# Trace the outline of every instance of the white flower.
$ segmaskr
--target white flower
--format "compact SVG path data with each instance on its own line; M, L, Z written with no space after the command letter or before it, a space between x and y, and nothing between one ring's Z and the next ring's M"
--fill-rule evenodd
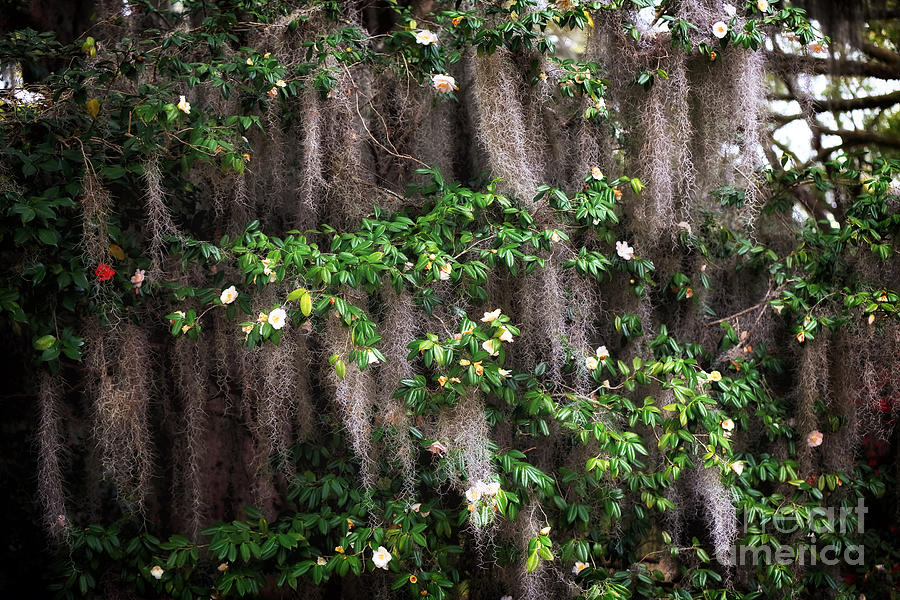
M729 419L724 419L720 424L723 430L731 432L735 427L733 420Z
M482 496L482 491L481 486L479 481L477 484L470 488L466 490L465 495L467 500L471 503L477 502Z
M417 32L415 36L417 45L418 44L426 46L437 43L437 36L432 32L428 30L422 30Z
M511 373L509 370L498 368L498 374L502 377L508 377Z
M744 467L743 461L735 461L729 465L730 469L738 475L740 476L742 474Z
M184 11L184 6L183 2L179 0L171 4L171 11L174 13L178 14L182 14Z
M808 446L812 448L820 446L823 442L824 438L823 434L817 430L813 430L807 435L806 440Z
M552 231L550 236L550 240L555 243L560 241L561 237L557 231Z
M604 176L602 172L598 166L594 166L591 171L591 175L594 180L602 180Z
M161 566L157 565L151 568L150 573L154 578L158 580L162 578L164 571Z
M587 369L591 371L595 370L599 366L599 362L596 357L589 356L585 358L585 365Z
M317 562L316 560L317 565L322 566L323 566L327 564L327 560L325 558L320 556L321 557L317 557Z
M498 339L505 342L513 342L514 338L510 331L505 327L502 326L497 329L500 333Z
M572 574L578 575L585 569L589 567L589 564L584 562L576 561L572 569Z
M224 304L230 304L237 298L238 294L235 287L233 285L223 290L220 296L220 301Z
M373 562L377 568L381 568L387 570L388 568L387 566L391 559L392 558L389 552L383 546L379 546L379 547L373 554L372 558Z
M280 79L275 82L275 86L281 88L285 88L287 84L286 83L284 80Z
M685 221L680 221L682 222L677 223L677 227L678 227L683 230L684 230L689 234L693 233L692 232L691 224Z
M550 532L552 528L550 526L546 526L539 531L540 535L545 536L549 535Z
M432 79L433 85L436 90L443 93L451 92L458 89L455 80L452 76L441 74L433 74Z
M445 281L450 279L450 275L452 268L450 264L444 264L439 267L439 276L440 280Z
M757 3L757 8L762 12L767 12L769 9L769 2L766 0L758 0Z
M269 313L268 318L268 322L274 329L279 330L283 328L287 317L287 314L285 310L281 308L277 308Z
M370 349L369 349L367 353L367 363L370 364L378 364L380 361L374 350Z
M609 357L609 352L604 344L596 349L596 357L600 360L604 360Z
M421 507L421 503L416 503L411 506L411 510L412 510L417 513L419 512Z
M730 17L734 17L736 14L736 7L726 2L723 6L724 11L726 15Z
M495 356L499 354L499 343L495 344L494 338L486 340L482 343L482 348L492 356Z
M484 486L484 491L487 495L494 496L498 494L501 489L500 483L495 481L489 483Z
M268 259L262 259L262 263L264 267L264 274L267 275L271 275L273 272L270 267L270 260Z
M499 308L490 312L485 312L483 317L480 321L490 323L499 318L501 314L501 309Z
M429 446L427 450L432 453L442 456L448 452L448 448L439 441L435 441Z
M178 102L177 107L178 109L186 114L190 114L191 107L190 103L186 100L185 96L181 95Z
M714 23L712 27L712 33L716 38L721 39L725 37L728 33L728 27L723 21L719 21Z
M556 0L554 3L557 9L561 12L567 12L573 10L578 3L574 0Z
M625 260L632 260L634 257L634 248L628 245L628 243L623 241L616 241L616 249L618 256Z

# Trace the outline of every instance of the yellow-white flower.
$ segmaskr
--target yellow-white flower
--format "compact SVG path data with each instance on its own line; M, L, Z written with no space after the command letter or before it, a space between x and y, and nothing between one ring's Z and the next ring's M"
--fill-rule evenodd
M499 342L495 342L494 338L486 340L482 343L482 348L492 356L495 356L499 354Z
M376 364L380 362L380 361L378 357L372 349L369 349L367 353L367 360L368 364Z
M549 535L551 528L550 526L546 526L539 531L540 535L545 536Z
M498 374L502 377L508 377L511 373L509 370L498 368Z
M555 242L553 243L559 242L561 238L558 232L554 230L554 231L551 232L550 238L551 242Z
M604 360L609 358L609 353L605 345L601 345L601 346L597 348L595 354L598 360Z
M724 419L720 424L723 430L728 431L732 431L735 427L733 420L729 419Z
M254 63L253 62L252 58L247 58L246 60L246 64L249 66L253 66Z
M268 316L268 322L274 329L279 330L283 328L286 322L287 314L285 310L281 308L277 308L272 311Z
M505 342L513 342L514 339L512 333L505 327L502 326L497 329L500 333L498 339Z
M483 492L490 496L494 496L498 495L501 489L500 482L493 481L483 486Z
M477 484L472 487L466 490L465 494L466 498L470 503L474 503L481 499L482 495L482 490L480 485Z
M450 279L450 275L452 268L450 264L444 264L439 267L439 276L440 280L445 281Z
M726 2L723 6L724 11L728 17L734 17L736 14L736 7Z
M501 309L499 308L490 312L485 312L483 317L480 321L490 323L499 318L501 314Z
M372 558L373 562L377 568L388 569L388 564L392 558L390 554L387 549L380 545L379 547L373 554Z
M738 475L740 476L742 474L744 467L743 461L735 461L729 465L730 469Z
M709 373L708 378L710 380L716 382L721 381L722 377L719 371L715 370Z
M432 82L435 89L440 92L445 93L451 92L458 89L454 78L451 76L443 74L434 74L432 77Z
M757 8L762 12L767 12L769 9L769 4L768 0L758 0L757 3Z
M599 366L599 362L597 358L592 356L590 356L585 358L585 365L587 369L591 371L595 370Z
M416 43L422 45L426 46L437 43L437 36L432 32L428 30L422 30L417 32L415 37L416 39Z
M164 573L164 571L160 565L156 565L151 568L150 573L155 579L160 580Z
M191 107L190 103L186 100L185 96L181 95L178 102L177 107L178 109L186 114L190 114Z
M591 175L594 180L602 180L604 176L602 172L598 166L594 166L591 171Z
M576 561L572 569L572 574L578 575L584 570L589 567L589 564L584 562Z
M322 566L326 565L327 564L327 560L323 557L319 556L316 561L317 565Z
M619 257L625 260L632 260L634 257L634 248L630 246L627 242L621 241L616 241L616 250Z
M284 80L280 79L275 82L275 86L281 88L285 88L287 84L286 83Z
M712 25L712 33L716 38L721 39L725 37L728 33L728 28L726 24L722 21L718 21Z
M220 296L220 301L226 305L231 303L237 298L238 294L235 287L233 285L223 290Z
M807 435L806 440L808 446L812 448L820 446L823 442L824 438L823 434L817 430L813 430Z

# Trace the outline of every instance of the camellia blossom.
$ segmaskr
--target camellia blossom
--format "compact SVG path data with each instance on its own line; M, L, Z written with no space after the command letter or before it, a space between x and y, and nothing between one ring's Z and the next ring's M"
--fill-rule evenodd
M131 278L131 283L133 284L135 293L138 293L142 285L145 278L145 270L140 269L136 269L135 274Z
M104 263L101 263L95 268L94 273L98 281L104 282L109 280L116 274L112 267Z
M599 366L599 362L597 358L592 356L590 356L585 358L585 365L587 369L591 371L595 370Z
M605 345L600 345L596 350L595 354L598 360L604 360L609 358L609 353Z
M730 17L734 17L736 14L736 7L726 2L723 6L724 11L726 15Z
M490 496L494 496L498 495L501 489L500 483L493 480L492 482L485 484L483 488L484 493Z
M372 558L373 562L377 568L388 569L388 564L392 558L391 554L389 553L387 549L380 545L379 547L373 554Z
M575 575L579 575L581 572L589 567L589 564L584 562L576 561L572 569L572 573Z
M466 490L465 495L466 499L471 503L474 503L481 499L482 495L481 485L477 484Z
M808 446L812 448L820 446L823 442L824 436L821 432L817 430L812 430L806 437L806 442Z
M234 285L233 285L223 290L220 296L220 301L226 305L231 303L238 297L238 293Z
M634 248L628 245L628 243L624 241L616 241L616 251L619 257L625 260L632 260L634 257Z
M494 338L486 340L482 343L482 348L492 356L495 356L499 354L499 344L495 344Z
M734 429L735 425L732 419L726 419L719 423L724 431L731 431Z
M275 82L275 86L281 88L285 88L287 84L286 83L284 80L280 79L279 79Z
M598 166L594 166L591 171L591 175L594 180L602 180L604 176L602 172Z
M716 382L721 381L722 377L719 371L715 370L709 373L708 378L712 381Z
M277 308L269 313L268 318L268 322L274 329L279 330L283 328L286 322L287 314L285 310L281 308Z
M177 107L178 109L186 114L190 114L191 106L184 95L181 95L178 102Z
M744 467L743 461L735 461L729 465L729 468L739 476L742 474Z
M453 268L448 264L444 264L439 267L439 276L440 280L445 281L450 279L450 274Z
M162 578L164 571L160 565L156 565L151 568L150 573L154 578L158 580Z
M432 32L428 30L422 30L417 32L415 36L417 45L418 44L426 46L437 43L437 36Z
M550 526L546 526L539 531L540 535L545 536L549 535L551 528Z
M445 445L438 441L434 441L427 449L431 453L439 455L443 455L447 453L449 449Z
M501 333L499 334L498 339L505 342L513 342L514 339L512 333L505 327L501 327L497 330Z
M722 21L718 21L712 25L712 33L716 38L721 39L725 37L728 33L728 28L726 24Z
M767 12L769 9L769 4L768 0L758 0L757 3L757 8L762 12Z
M451 76L443 74L434 74L432 77L432 82L435 89L440 92L444 93L448 93L458 89L455 79Z
M323 557L319 556L316 561L317 565L322 566L326 565L327 564L327 560Z
M511 373L509 370L498 368L498 375L502 377L508 377Z
M480 321L490 323L499 318L501 314L501 309L499 308L495 310L490 312L485 312L483 317Z

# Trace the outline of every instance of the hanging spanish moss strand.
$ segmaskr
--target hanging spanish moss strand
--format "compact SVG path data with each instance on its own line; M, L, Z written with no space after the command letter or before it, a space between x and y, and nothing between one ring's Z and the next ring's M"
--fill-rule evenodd
M472 70L474 106L477 122L478 139L486 150L492 174L505 180L503 188L508 190L528 208L533 208L532 198L542 179L534 151L537 144L529 135L520 99L524 94L524 82L507 52L499 50L493 54L467 59Z
M96 384L94 437L100 447L103 472L114 482L120 500L133 507L136 513L145 517L152 473L154 456L149 421L149 408L151 384L149 376L154 366L148 351L149 342L144 331L134 324L127 323L111 330L100 330L98 326L90 330L86 343L85 362Z
M724 486L720 469L715 468L701 468L696 471L689 472L696 497L706 513L704 520L709 528L709 533L717 559L724 565L734 565L733 548L738 536L738 526L737 513L732 492Z
M302 117L303 121L302 158L298 191L300 204L302 208L299 218L299 225L306 229L314 227L320 222L321 205L326 188L326 181L324 175L322 129L323 105L318 91L312 88L307 88L301 93Z
M170 211L166 203L157 157L153 156L144 163L144 173L143 177L145 185L144 200L147 218L147 228L150 238L147 242L148 246L148 253L152 261L150 275L154 277L158 276L163 268L163 259L168 243L167 238L173 236L181 236L172 219Z
M82 183L81 205L82 209L82 245L86 265L93 267L101 263L108 263L110 242L107 225L110 216L111 204L111 196L95 173L88 164Z
M828 383L830 375L828 353L830 349L830 340L825 330L814 339L805 342L800 352L797 371L797 403L795 411L796 428L800 441L798 445L798 459L800 476L804 478L816 472L818 456L806 442L807 435L812 431L820 429L816 412L816 401L830 401L831 393Z
M42 504L44 525L51 538L57 542L66 537L71 526L67 509L65 482L63 471L65 456L60 408L63 392L63 381L61 375L45 372L41 374L38 392L38 398L40 409L40 419L38 437L38 488Z
M182 473L181 489L185 507L189 516L188 522L192 539L198 539L199 533L206 521L206 501L203 469L206 447L205 440L208 434L206 423L208 417L205 409L209 395L209 373L207 363L207 353L200 351L197 342L183 338L176 341L174 353L177 387L182 405L184 428L184 457L179 461Z
M377 463L372 441L372 419L375 402L374 381L370 367L363 371L349 361L349 353L352 347L349 331L341 326L337 313L333 312L327 318L325 334L326 350L331 355L338 355L346 364L346 371L343 378L339 377L333 369L328 370L331 385L334 389L334 398L341 412L342 420L355 455L360 462L360 477L365 489L373 489L377 476Z
M408 353L407 345L416 338L417 330L411 317L415 308L411 294L405 290L399 294L386 283L382 289L383 303L386 308L383 324L380 329L383 333L383 339L379 346L386 359L386 363L380 367L377 377L379 394L378 403L384 426L388 428L389 433L385 438L386 452L384 456L395 459L403 481L403 494L409 500L415 496L416 468L417 450L409 434L411 422L403 399L393 397L394 392L400 387L400 381L415 374L414 368L407 358Z
M260 365L263 380L258 413L258 423L266 440L267 454L271 459L275 459L280 468L288 475L295 470L290 459L289 450L293 440L293 432L294 416L297 410L297 380L291 365L296 364L297 345L291 332L285 332L279 345L267 344L260 349L261 356Z

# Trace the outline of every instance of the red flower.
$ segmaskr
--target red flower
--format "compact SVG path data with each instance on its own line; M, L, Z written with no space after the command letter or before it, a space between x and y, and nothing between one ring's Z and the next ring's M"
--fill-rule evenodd
M104 263L100 263L96 269L94 270L97 280L102 282L110 280L115 274L115 272L112 267Z

